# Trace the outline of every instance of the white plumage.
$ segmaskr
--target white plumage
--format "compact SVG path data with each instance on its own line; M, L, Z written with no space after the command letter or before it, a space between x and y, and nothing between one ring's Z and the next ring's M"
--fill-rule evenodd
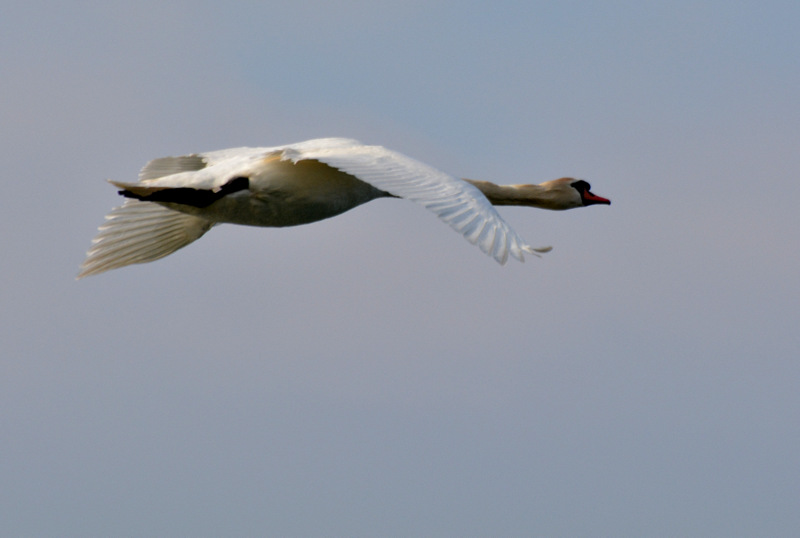
M590 193L585 181L566 178L538 185L499 186L492 183L459 179L397 152L378 146L368 146L349 139L327 138L268 148L237 148L185 156L154 159L143 168L136 183L113 182L129 200L108 215L83 263L79 278L135 263L149 262L167 255L199 238L215 224L224 222L258 226L287 226L308 223L334 216L376 198L389 196L408 199L427 208L487 254L503 265L510 256L522 261L524 252L534 254L551 250L528 246L496 211L492 204L530 205L552 209L564 209L608 201Z

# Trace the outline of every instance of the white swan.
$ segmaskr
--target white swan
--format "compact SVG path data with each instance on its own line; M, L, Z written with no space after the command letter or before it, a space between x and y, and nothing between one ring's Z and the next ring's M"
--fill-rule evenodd
M505 263L509 254L523 262L523 251L533 254L550 251L550 248L531 248L509 227L492 205L522 205L558 210L611 202L591 193L589 184L582 180L564 178L536 185L515 185L499 186L489 182L458 179L404 155L379 146L368 146L349 139L327 138L268 148L239 148L153 160L143 168L136 183L112 182L128 200L107 215L82 266L78 278L137 263L149 262L165 256L197 239L217 223L280 227L309 223L337 215L375 198L386 197L406 198L424 206L501 264Z

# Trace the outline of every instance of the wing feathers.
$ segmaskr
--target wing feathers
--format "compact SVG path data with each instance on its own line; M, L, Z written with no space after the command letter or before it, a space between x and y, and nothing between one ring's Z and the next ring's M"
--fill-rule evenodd
M206 160L200 155L193 154L184 156L172 157L165 157L152 160L143 167L139 174L139 181L159 178L181 172L201 170L207 166Z
M136 263L150 262L165 256L192 242L200 237L214 224L204 219L175 211L154 203L128 200L125 204L112 210L106 217L107 222L99 227L99 232L93 241L93 245L89 251L78 276L80 278Z

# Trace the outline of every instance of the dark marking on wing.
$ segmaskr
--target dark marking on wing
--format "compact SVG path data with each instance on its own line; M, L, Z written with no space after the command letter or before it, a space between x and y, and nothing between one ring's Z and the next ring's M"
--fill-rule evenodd
M249 177L237 177L228 181L217 190L207 189L197 189L184 187L155 190L146 194L138 194L129 190L120 190L118 193L126 197L144 201L182 204L200 208L205 208L224 197L236 192L249 189Z

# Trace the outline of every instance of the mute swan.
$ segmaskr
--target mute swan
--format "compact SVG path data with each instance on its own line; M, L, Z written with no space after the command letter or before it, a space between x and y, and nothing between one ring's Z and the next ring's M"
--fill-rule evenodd
M591 193L589 184L582 180L564 178L536 185L496 185L490 182L458 179L406 156L379 146L367 146L350 139L328 138L269 148L237 148L191 155L154 159L143 168L136 183L111 182L127 200L108 214L83 263L78 278L137 263L149 262L165 256L199 238L215 224L224 222L247 225L279 227L309 223L337 215L375 198L386 197L406 198L424 206L501 264L505 263L509 254L523 262L523 252L534 254L550 251L550 247L534 248L526 244L496 211L492 205L520 205L560 210L611 202Z

